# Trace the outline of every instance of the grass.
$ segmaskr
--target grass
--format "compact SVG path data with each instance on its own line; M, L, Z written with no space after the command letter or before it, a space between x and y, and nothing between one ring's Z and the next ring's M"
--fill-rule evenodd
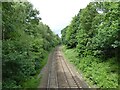
M45 57L41 62L40 61L41 65L38 71L37 72L38 75L42 69L46 64L48 59L48 56L50 52L49 52L45 54Z
M31 77L31 79L27 80L23 85L24 88L37 88L40 82L40 79L42 78L37 78L37 76L33 76L35 77Z
M48 59L48 56L50 52L48 52L44 55L46 56L41 62L40 61L41 65L37 72L35 76L30 76L32 77L21 85L25 88L25 89L26 90L27 87L28 88L37 88L40 83L42 76L38 77L38 76L40 73L42 69L46 64ZM51 52L53 51L52 49Z
M42 76L38 77L38 76L40 73L43 67L46 65L48 58L49 53L52 52L53 52L54 48L53 47L50 51L50 52L46 52L45 57L40 63L41 63L41 65L37 72L35 76L30 76L32 77L21 85L26 89L27 88L31 89L30 88L31 88L34 89L32 88L37 88L38 86L39 84L40 86L40 83Z
M2 40L0 40L0 72L2 72ZM2 79L1 81L2 77L2 73L0 73L0 90L1 90L2 86Z
M107 60L104 60L106 61L99 59L101 58L97 58L93 56L89 56L91 55L81 58L78 57L78 52L77 54L76 49L66 49L65 45L64 47L63 45L62 49L65 56L69 62L70 62L80 71L81 71L84 77L84 78L91 87L107 88L117 88L118 86L118 66L117 59L115 58L111 58Z

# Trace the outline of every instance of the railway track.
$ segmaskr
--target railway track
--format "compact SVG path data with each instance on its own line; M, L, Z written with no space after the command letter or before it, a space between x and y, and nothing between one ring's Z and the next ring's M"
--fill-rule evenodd
M52 54L49 59L47 66L47 68L43 75L43 80L41 81L45 81L43 82L47 84L40 84L43 85L39 87L50 89L51 88L59 89L57 88L75 88L79 90L79 89L81 90L81 88L89 88L87 84L84 81L80 75L81 74L76 73L76 72L69 64L65 59L64 56L61 51L60 47L57 47ZM49 75L44 75L47 74Z

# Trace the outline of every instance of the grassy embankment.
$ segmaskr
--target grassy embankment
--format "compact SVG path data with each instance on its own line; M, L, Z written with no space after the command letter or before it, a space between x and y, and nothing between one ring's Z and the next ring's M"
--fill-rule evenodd
M54 48L49 51L51 52L48 52L44 55L46 56L41 62L40 61L41 65L38 71L37 70L37 74L33 77L30 78L32 79L27 80L24 84L23 82L23 87L26 88L37 88L40 83L42 76L38 77L38 76L40 73L42 69L46 64L48 60L49 53L53 52Z
M62 46L62 50L67 60L69 60L70 63L74 64L74 66L78 69L76 70L81 71L84 77L84 78L91 87L109 88L117 88L118 86L118 66L117 59L115 58L111 58L107 60L102 60L99 58L97 58L93 56L88 56L83 58L79 58L77 55L79 54L76 51L76 49L66 49L66 47L64 46Z
M2 40L0 40L0 72L2 72ZM2 86L2 73L0 73L0 90L1 90Z

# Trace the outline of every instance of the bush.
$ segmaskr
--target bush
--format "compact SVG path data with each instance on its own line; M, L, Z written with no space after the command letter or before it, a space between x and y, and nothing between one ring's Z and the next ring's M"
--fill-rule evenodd
M35 87L34 84L38 83L38 80L35 79L38 79L33 77L35 76L36 74L37 76L41 69L46 63L47 62L46 57L50 50L59 44L60 39L59 39L58 35L55 35L48 26L44 24L40 21L41 19L42 18L38 17L39 12L35 9L33 9L33 6L28 2L23 2L19 3L15 2L3 2L2 5L2 11L3 19L2 23L3 35L3 42L2 55L2 59L3 83L3 88L17 88L22 87L20 88L29 87ZM53 40L52 42L51 44L51 40ZM23 84L24 82L24 86Z
M82 72L83 76L87 82L88 82L91 87L96 86L94 87L105 88L117 88L118 86L118 63L117 58L111 58L106 60L102 60L104 59L93 57L95 56L88 55L85 57L80 58L77 56L78 54L76 50L77 49L67 49L64 47L63 46L63 51L67 59L68 60L73 64L74 64L77 69L81 72Z

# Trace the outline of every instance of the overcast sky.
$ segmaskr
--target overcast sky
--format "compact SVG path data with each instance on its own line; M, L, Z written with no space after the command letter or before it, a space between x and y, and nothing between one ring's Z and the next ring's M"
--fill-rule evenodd
M68 25L69 25L72 19L72 17L73 17L78 13L80 9L85 8L90 1L91 0L27 0L32 3L35 9L36 8L40 13L40 17L42 18L42 22L45 24L46 24L50 27L52 31L60 36L62 35L60 34L62 29L66 27Z

